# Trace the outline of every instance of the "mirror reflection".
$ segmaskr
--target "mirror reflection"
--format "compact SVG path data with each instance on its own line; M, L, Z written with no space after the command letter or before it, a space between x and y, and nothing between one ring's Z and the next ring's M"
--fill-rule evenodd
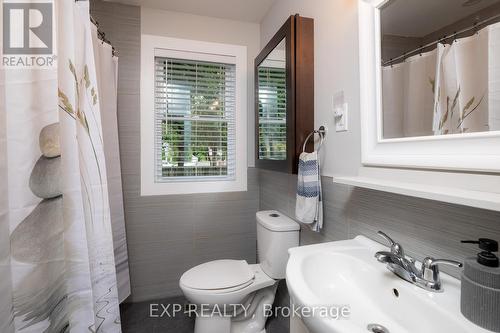
M259 159L276 160L286 160L286 103L286 66L285 39L283 39L269 55L258 66L258 92L259 132L258 136L259 144Z
M382 103L383 139L395 138L440 135L493 131L500 131L500 0L390 0L381 8L382 54Z

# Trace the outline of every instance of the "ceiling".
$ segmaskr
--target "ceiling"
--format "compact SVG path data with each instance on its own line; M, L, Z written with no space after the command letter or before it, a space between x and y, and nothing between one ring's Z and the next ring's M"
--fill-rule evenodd
M146 7L206 16L242 21L259 23L263 19L275 0L107 0L105 1L117 2L125 4L142 6Z
M384 34L412 37L423 37L468 16L473 14L480 10L500 2L497 0L392 0L382 9L381 14L382 29ZM467 3L471 6L463 6L462 3Z

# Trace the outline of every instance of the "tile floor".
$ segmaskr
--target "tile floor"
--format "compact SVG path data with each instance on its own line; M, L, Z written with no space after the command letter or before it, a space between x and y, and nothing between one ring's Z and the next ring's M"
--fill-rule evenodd
M156 304L161 304L166 307L170 304L180 304L187 305L188 303L183 296L137 303L125 303L121 305L121 310L122 332L125 333L193 333L194 329L194 317L191 318L183 313L179 313L174 317L151 317L150 312L151 304ZM266 329L267 333L289 333L289 319L282 317L274 317L269 319L266 325ZM289 298L284 279L280 284L275 299L274 306L288 306L289 302ZM162 307L160 305L158 314L162 312Z

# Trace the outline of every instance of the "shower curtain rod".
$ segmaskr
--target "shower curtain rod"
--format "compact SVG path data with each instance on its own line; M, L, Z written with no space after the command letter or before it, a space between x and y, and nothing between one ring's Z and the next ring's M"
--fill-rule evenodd
M99 23L90 15L91 24L92 22L97 28L97 30L98 38L103 42L110 45L112 48L112 52L113 56L116 56L116 52L115 48L112 44L106 37L104 32L99 29Z
M97 30L98 38L103 42L110 45L112 48L112 55L114 56L118 55L116 53L115 47L112 44L106 37L104 32L99 29L99 25L98 21L94 19L92 15L90 13L90 20L97 28ZM87 0L75 0L75 2L82 1L89 1Z
M435 45L442 42L446 42L446 40L452 37L455 38L459 35L472 30L477 30L479 26L481 26L495 19L500 18L500 14L488 18L477 22L472 25L459 31L454 32L453 34L448 36L446 35L439 39L419 47L411 51L406 52L402 55L391 59L382 63L382 66L392 65L396 62L402 59L405 60L409 56L418 53L427 48Z

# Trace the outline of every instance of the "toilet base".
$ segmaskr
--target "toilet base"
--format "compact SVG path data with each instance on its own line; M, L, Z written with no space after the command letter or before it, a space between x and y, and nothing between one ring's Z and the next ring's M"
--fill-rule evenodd
M267 319L264 312L264 306L267 304L273 304L278 283L274 285L260 290L254 293L249 301L249 304L245 304L248 308L247 313L241 313L235 317L225 316L214 316L208 317L198 316L195 321L195 328L194 333L266 333L265 326Z

